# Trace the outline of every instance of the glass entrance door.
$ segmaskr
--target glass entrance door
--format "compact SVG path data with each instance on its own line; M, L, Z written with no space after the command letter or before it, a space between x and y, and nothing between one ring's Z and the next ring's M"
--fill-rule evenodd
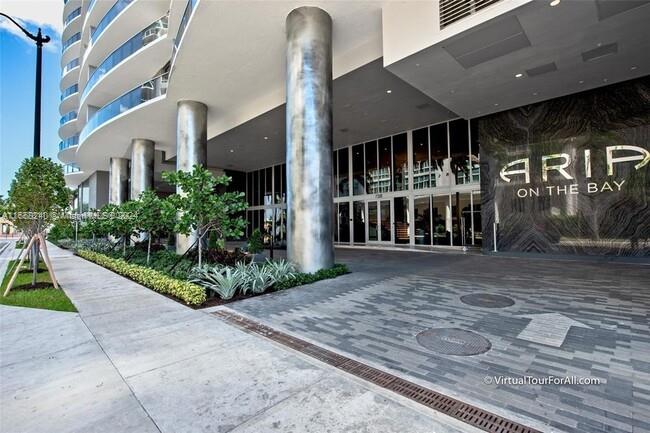
M392 218L393 220L391 200L375 200L366 202L367 208L367 238L369 243L392 243Z

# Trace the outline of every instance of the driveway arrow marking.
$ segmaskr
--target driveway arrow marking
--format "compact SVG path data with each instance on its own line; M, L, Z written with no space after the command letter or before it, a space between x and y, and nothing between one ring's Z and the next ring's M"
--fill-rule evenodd
M518 316L519 317L528 318L532 319L529 323L518 336L517 338L537 343L555 347L560 347L563 343L570 328L574 326L583 328L592 329L591 327L559 313L540 313Z

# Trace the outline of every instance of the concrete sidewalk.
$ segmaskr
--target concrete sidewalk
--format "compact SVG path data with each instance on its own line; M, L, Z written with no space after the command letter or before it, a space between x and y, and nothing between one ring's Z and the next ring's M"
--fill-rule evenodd
M343 432L472 432L468 426L268 341L262 338L242 332L203 312L190 309L102 268L52 246L51 251L58 278L80 314L50 312L6 307L1 309L2 325L0 348L2 354L0 415L2 431L21 432L188 432Z

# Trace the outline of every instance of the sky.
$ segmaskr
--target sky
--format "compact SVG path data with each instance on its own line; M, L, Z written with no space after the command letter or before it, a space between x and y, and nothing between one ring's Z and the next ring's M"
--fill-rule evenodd
M27 38L15 25L0 15L0 194L6 198L9 187L16 171L24 159L32 156L33 150L34 104L36 49L34 42ZM43 50L41 133L41 150L42 156L51 158L57 162L58 144L60 140L58 136L60 91L59 84L61 69L61 40L63 0L0 0L0 12L11 16L31 32L35 34L40 26L44 35L49 35L52 39Z

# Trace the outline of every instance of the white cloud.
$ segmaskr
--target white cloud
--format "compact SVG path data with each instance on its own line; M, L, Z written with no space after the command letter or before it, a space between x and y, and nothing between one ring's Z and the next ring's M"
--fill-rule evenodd
M1 11L10 16L27 28L30 32L35 33L38 27L42 28L43 33L48 35L56 41L60 39L61 33L63 29L63 21L62 16L64 4L62 0L2 0L1 5ZM29 39L12 23L4 17L0 17L0 28L8 31L25 39L27 41L34 43ZM49 48L54 45L54 43L44 45Z

